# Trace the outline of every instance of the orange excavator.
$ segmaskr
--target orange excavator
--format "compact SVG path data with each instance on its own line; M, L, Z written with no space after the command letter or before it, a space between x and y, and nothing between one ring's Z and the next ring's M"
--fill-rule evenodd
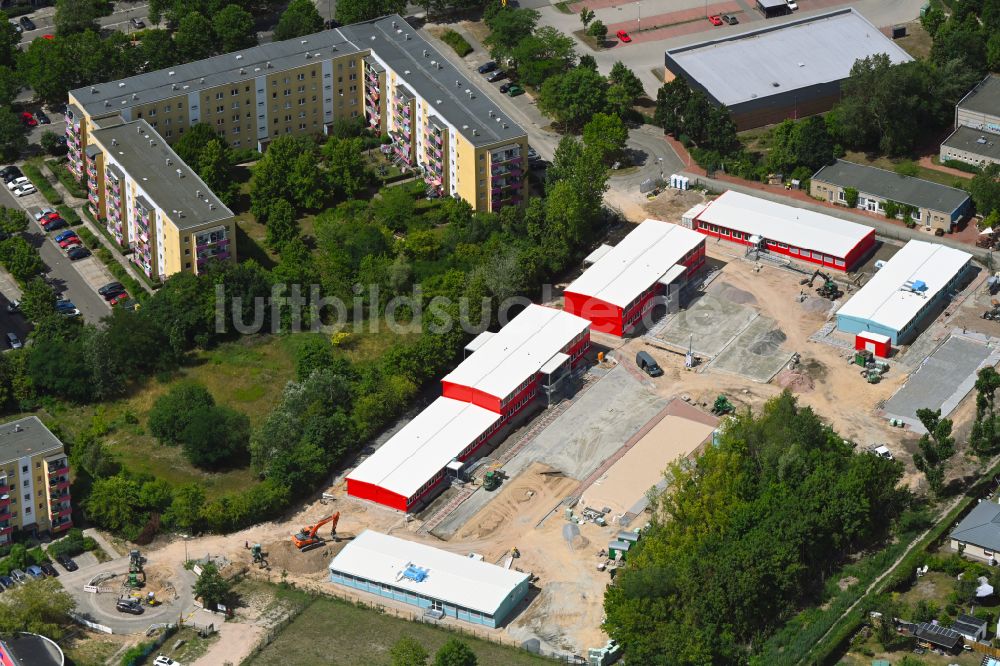
M335 537L336 533L336 528L341 514L338 512L332 515L326 516L313 525L303 527L297 534L292 535L292 540L295 546L301 551L317 546L323 543L324 539L316 534L324 525L331 524L331 539Z

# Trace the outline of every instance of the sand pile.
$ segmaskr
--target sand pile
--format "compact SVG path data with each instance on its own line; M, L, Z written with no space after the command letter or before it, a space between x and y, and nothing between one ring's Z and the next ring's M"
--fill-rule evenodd
M783 389L787 389L795 393L804 393L812 391L815 386L813 379L807 374L786 369L780 372L775 378L775 383Z
M301 553L289 539L286 539L264 544L265 556L272 571L286 571L293 574L305 574L318 573L326 570L331 560L348 542L344 539L338 542L327 542L323 545ZM248 552L247 561L251 559Z
M831 308L831 302L825 298L808 296L802 304L802 308L808 312L819 314L825 314L829 312Z
M717 296L720 298L736 304L748 304L752 305L758 302L756 298L749 292L738 288L728 283L722 283L717 291Z

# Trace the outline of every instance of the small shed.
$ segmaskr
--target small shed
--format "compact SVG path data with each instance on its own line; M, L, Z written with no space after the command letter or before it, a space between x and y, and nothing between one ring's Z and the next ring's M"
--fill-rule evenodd
M981 641L985 639L987 631L987 621L977 617L965 614L959 614L951 628L970 641Z
M633 531L624 531L620 531L615 538L619 541L634 543L639 540L639 534Z
M916 625L914 635L917 639L919 643L925 643L949 652L956 652L964 643L963 636L958 632L953 629L948 628L935 624L923 622Z
M626 541L616 540L610 542L608 546L608 555L610 559L617 559L626 560L626 554L631 544Z
M871 331L862 331L856 334L855 343L855 350L867 350L880 357L887 358L891 352L891 340L889 336Z

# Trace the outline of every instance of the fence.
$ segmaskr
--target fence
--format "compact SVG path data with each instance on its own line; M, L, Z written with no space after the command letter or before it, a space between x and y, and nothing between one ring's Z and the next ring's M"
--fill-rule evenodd
M108 634L113 634L112 629L108 626L99 624L86 619L79 615L72 612L70 615L74 621L93 630Z
M966 645L970 645L973 650L991 657L1000 658L1000 649L991 646L991 645L975 641L976 642L966 643Z

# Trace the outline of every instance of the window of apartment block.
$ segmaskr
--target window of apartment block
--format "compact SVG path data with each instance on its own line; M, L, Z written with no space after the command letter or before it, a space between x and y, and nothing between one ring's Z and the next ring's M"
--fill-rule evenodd
M245 92L248 93L249 93L251 89L250 85L246 85L245 88Z
M350 60L350 68L355 68L356 66L356 62L352 60L351 62Z
M138 119L142 119L143 115L141 111L137 113L137 117Z
M222 92L217 92L215 98L216 100L220 100L224 98L224 93Z
M217 119L217 125L223 125L225 122L224 118L221 118Z
M301 111L300 113L299 111L299 118L304 118L306 115L305 111Z
M357 73L351 73L349 76L349 80L354 81L352 80L357 80Z
M289 114L284 116L286 117L284 118L285 122L291 122L292 118L293 117Z
M310 76L313 78L317 77L316 76L316 71L315 69L310 71Z
M278 124L279 120L276 116L273 121L274 124Z
M30 514L32 511L32 507L28 506L24 509L25 514Z
M356 92L357 90L357 85L351 85L349 88L350 92Z
M283 94L286 97L291 95L291 90L289 87L288 89L284 89Z
M216 108L216 112L219 113L223 113L225 108L224 105L218 105Z
M177 106L178 110L183 109L183 102L177 102Z
M155 121L153 121L150 123L152 127L156 128L158 123Z
M165 136L169 138L170 137L172 136L172 130L168 129L165 133Z
M188 269L192 268L191 267L191 263L190 262L186 262L185 264L185 268Z
M301 92L300 93L305 91L305 85L301 85L297 87L297 92Z
M234 109L239 109L240 107L240 103L237 99L236 101L234 101L231 108Z
M290 80L288 77L284 77L283 82L284 84L288 84Z
M291 103L290 101L284 103L284 109L286 109L286 110L291 108Z
M299 130L305 130L306 128L306 124L304 123L300 123L299 126Z
M240 134L241 128L238 126L237 126L233 128L233 134Z
M184 133L184 129L185 128L181 127L178 132L179 134L183 134Z
M312 95L311 100L312 102L316 102L317 101L317 97L316 95Z
M338 70L341 71L343 70L343 63L338 63Z
M233 114L232 118L233 122L238 122L240 119L240 114L236 113L238 114Z
M303 97L298 99L298 105L302 106L303 105L306 103L306 99L307 98Z

